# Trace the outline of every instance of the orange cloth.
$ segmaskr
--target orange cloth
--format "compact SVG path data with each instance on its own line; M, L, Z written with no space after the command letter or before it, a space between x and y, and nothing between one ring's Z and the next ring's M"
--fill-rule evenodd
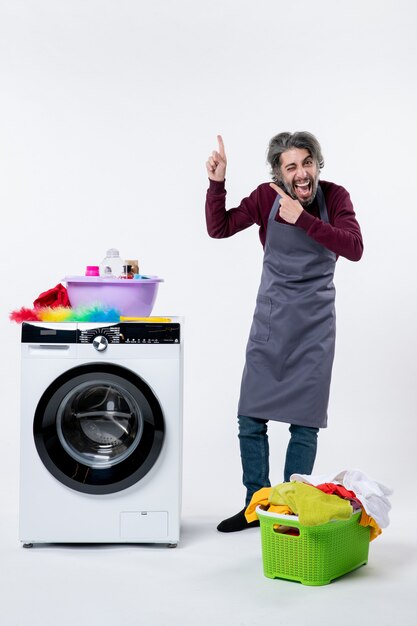
M360 526L370 526L370 541L372 541L382 533L382 530L374 519L367 514L363 509L359 522Z
M291 509L286 505L272 505L269 501L269 496L271 491L271 487L263 488L254 493L250 502L245 512L245 516L248 523L252 522L258 519L256 512L256 507L259 506L266 510L270 512L281 514L292 514Z

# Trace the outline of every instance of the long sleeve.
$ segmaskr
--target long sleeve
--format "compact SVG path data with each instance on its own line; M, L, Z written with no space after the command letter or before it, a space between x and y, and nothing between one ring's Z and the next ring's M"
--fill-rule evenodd
M214 238L224 238L229 237L255 223L260 224L260 211L258 193L258 189L252 192L249 197L243 199L238 207L226 211L226 191L224 182L218 182L210 180L210 185L206 197L206 206L205 204L207 231L209 235Z
M363 244L361 230L356 218L352 203L348 192L341 186L322 183L329 215L330 223L325 223L321 220L305 210L303 212L297 221L296 226L304 229L310 237L338 255L342 256L352 261L357 261L362 257L363 251ZM329 185L328 189L325 188Z

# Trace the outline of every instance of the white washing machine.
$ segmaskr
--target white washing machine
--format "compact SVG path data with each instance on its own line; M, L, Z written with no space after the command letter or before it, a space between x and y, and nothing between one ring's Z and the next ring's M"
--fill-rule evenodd
M131 322L112 324L64 323L23 323L22 328L20 539L25 547L40 543L161 543L174 546L179 542L180 526L182 448L182 354L181 319L172 317L170 323Z

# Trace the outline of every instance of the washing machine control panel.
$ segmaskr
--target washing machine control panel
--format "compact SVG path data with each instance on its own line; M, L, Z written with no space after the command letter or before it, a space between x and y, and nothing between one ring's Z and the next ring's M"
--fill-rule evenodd
M83 323L54 323L24 322L22 326L22 343L55 343L68 344L72 343L91 344L99 351L104 351L109 344L123 344L127 345L150 344L180 344L180 324L175 322L169 323L126 322L113 324L99 325Z
M83 344L88 343L92 343L97 350L102 351L106 349L108 344L123 344L127 345L150 344L180 344L180 323L137 323L127 322L109 326L86 329L79 329L79 333L78 342Z
M99 351L103 351L107 348L108 344L116 344L120 343L120 330L118 324L113 326L86 328L79 328L78 342L82 344L88 344L92 343L94 347Z

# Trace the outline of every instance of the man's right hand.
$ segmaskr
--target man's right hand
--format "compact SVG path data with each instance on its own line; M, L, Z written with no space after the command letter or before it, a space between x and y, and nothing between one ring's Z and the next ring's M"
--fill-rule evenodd
M208 176L211 180L220 182L225 180L227 161L225 153L224 145L222 137L219 134L217 137L219 147L217 151L213 151L206 164Z

